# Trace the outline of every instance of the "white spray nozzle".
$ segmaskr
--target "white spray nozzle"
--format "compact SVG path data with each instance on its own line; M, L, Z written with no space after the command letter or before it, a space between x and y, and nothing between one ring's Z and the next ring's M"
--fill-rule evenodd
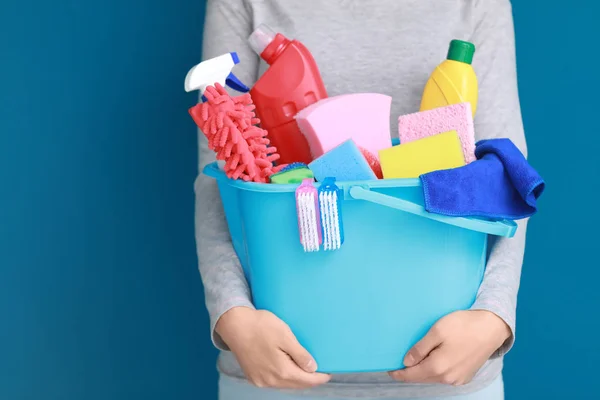
M265 24L260 24L253 33L249 36L248 41L252 49L260 56L268 45L275 39L276 34L270 27Z
M202 62L193 67L186 75L184 87L187 92L199 89L202 95L206 88L217 83L241 92L246 92L250 90L231 72L234 66L240 62L236 52L231 52Z

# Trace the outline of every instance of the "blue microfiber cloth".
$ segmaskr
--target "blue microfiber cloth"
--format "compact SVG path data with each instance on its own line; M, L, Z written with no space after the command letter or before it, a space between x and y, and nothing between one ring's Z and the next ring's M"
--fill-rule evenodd
M420 178L423 186L426 211L434 213L455 216L469 216L493 219L510 219L515 220L529 217L537 212L536 202L546 186L541 176L532 168L517 147L508 139L480 140L476 145L475 155L478 160L462 167L423 174Z

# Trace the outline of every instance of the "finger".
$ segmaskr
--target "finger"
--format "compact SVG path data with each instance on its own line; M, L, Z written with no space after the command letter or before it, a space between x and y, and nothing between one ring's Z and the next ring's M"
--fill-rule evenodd
M301 369L289 355L282 350L278 348L277 353L271 361L270 365L262 370L255 371L255 375L245 374L255 386L263 388L292 389L302 389L314 387L326 383L330 380L330 375L321 373L308 373Z
M404 359L404 363L405 367L410 367L414 366L418 364L424 359L437 347L443 342L437 328L435 324L424 337L420 341L415 344L407 354Z
M331 379L331 375L327 374L312 372L314 373L308 373L304 371L295 365L290 369L285 377L285 382L288 387L298 389L315 387L327 383Z
M429 353L429 355L417 365L400 370L390 372L390 376L395 379L403 382L412 383L434 383L439 382L439 376L445 374L449 368L442 348L438 347Z
M310 373L314 373L317 369L317 365L315 360L310 354L297 340L294 335L290 333L286 338L284 342L281 347L282 350L289 355L292 360L304 371Z
M288 381L292 382L300 388L306 388L318 386L327 383L331 379L331 375L320 373L307 373L302 371L296 375L291 377Z

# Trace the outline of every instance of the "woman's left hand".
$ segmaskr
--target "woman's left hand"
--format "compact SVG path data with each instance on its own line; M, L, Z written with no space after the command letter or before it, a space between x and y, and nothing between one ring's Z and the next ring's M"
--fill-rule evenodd
M507 324L499 317L492 312L481 310L471 310L454 312L440 319L430 330L407 354L404 360L405 369L390 372L390 376L399 381L415 383L440 383L454 385L462 385L468 383L476 373L491 356L509 337L511 333Z

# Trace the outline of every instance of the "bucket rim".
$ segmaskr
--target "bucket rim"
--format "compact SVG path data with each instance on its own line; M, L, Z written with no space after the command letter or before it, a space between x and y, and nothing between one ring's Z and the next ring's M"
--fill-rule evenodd
M240 180L234 180L227 177L223 170L219 168L217 162L212 162L204 167L202 173L219 181L226 181L229 186L248 191L271 193L287 193L294 192L300 184L272 184L251 182L247 182ZM410 187L421 187L422 184L419 178L404 178L400 179L381 179L353 181L336 181L336 185L341 189L347 189L352 186L359 185L363 187L374 188L387 188ZM315 187L319 187L321 183L315 182Z
M419 178L411 179L397 179L354 181L341 181L335 183L344 193L344 198L364 200L440 222L459 227L488 234L510 238L514 236L518 226L513 220L494 220L486 218L450 216L427 212L424 206L407 200L393 197L370 189L410 187L423 187ZM299 184L272 184L258 183L229 179L223 171L218 166L217 161L205 166L203 170L204 174L226 184L230 187L250 192L267 193L294 193ZM318 187L319 183L314 184Z

